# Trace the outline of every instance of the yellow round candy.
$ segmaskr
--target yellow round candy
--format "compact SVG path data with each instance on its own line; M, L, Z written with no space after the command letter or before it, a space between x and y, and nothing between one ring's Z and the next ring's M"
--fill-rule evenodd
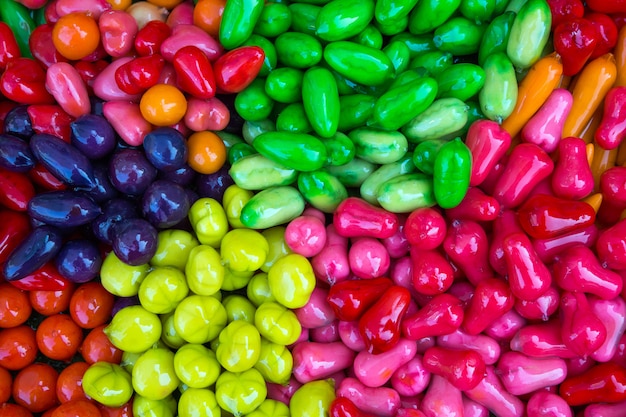
M179 122L185 115L187 108L187 101L183 93L177 88L173 86L165 84L158 84L149 88L143 95L140 102L140 111L145 120L156 126L170 126Z
M308 301L315 287L316 279L311 264L307 258L299 254L292 253L284 256L277 260L268 272L268 280L271 292L278 302L288 308L293 309L303 307Z
M265 262L260 269L265 272L268 272L271 266L280 258L288 254L293 253L287 244L284 238L286 227L282 226L275 226L261 232L268 242L269 248L268 255Z
M254 230L248 229L234 229L226 233L221 243L220 251L224 265L228 267L235 272L253 272L260 268L265 262L269 249L268 243L262 234Z

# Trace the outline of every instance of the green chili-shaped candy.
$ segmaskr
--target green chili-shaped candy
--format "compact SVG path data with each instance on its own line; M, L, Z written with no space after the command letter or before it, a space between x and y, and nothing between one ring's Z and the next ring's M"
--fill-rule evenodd
M243 90L236 95L235 102L235 108L239 115L245 120L257 121L259 120L266 119L271 113L274 103L265 91L265 80L261 78L257 78Z
M425 110L403 127L402 131L411 142L418 143L425 140L442 138L463 128L467 121L467 105L462 101L456 98L442 98L436 100Z
M321 139L327 150L327 165L332 165L336 166L343 165L351 161L355 156L355 146L351 139L346 134L338 132L330 138L323 138Z
M408 147L408 142L405 136L399 131L386 131L375 129L368 127L363 127L350 131L348 135L355 145L356 156L367 161L377 164L384 164L394 162L400 159L407 153Z
M318 39L308 34L295 32L286 32L275 38L275 45L279 62L286 66L297 68L308 68L318 64L322 58L322 47Z
M329 44L325 47L323 55L325 60L331 68L347 78L364 85L373 86L381 85L390 79L394 75L395 71L392 63L385 53L380 50L348 41L337 41Z
M428 51L418 55L411 60L409 67L412 68L417 68L421 67L426 69L432 76L436 76L442 72L453 64L453 56L450 52L438 51Z
M293 103L301 101L302 97L302 83L304 72L298 69L286 67L278 68L269 73L266 79L265 88L266 93L274 100L281 103Z
M264 0L229 0L224 7L219 33L219 38L220 42L225 48L230 50L242 45L250 36L253 32L254 28L262 13L264 4Z
M478 54L478 61L479 65L483 65L487 56L493 53L500 52L506 52L509 37L512 25L516 15L516 12L509 11L497 16L488 24L480 44Z
M411 55L410 51L408 47L405 43L398 41L393 41L386 45L383 49L383 51L388 57L391 61L397 74L403 73L408 67L411 59Z
M515 76L515 68L505 53L495 53L487 57L484 65L485 75L485 82L483 87L478 96L482 112L488 118L500 123L513 112L517 101L518 91L518 87L517 80Z
M287 167L302 171L311 171L318 170L326 164L327 158L326 148L323 142L314 136L305 133L277 132L267 132L260 135L253 141L253 147L261 154L266 157Z
M378 191L381 185L392 178L405 174L411 173L416 171L416 167L413 161L413 157L411 153L407 153L404 157L397 161L392 163L382 165L373 172L360 186L359 191L362 198L372 204L379 205L377 198L378 196Z
M326 171L338 178L345 187L360 187L363 182L374 172L378 165L355 156L352 160L345 164L338 166L332 166L325 167Z
M420 171L431 176L434 172L434 164L437 155L442 146L448 142L447 140L437 139L430 139L422 142L417 145L413 153L413 163Z
M266 2L263 8L260 16L254 28L254 32L264 37L273 38L285 32L290 28L292 19L291 11L287 5L273 2Z
M321 10L316 19L316 35L320 38L326 41L334 41L347 39L358 34L366 28L374 16L374 0L333 0L324 5Z
M314 131L321 137L329 137L333 135L337 132L340 115L340 106L338 89L335 79L332 74L328 69L321 67L315 67L306 71L303 78L302 96L305 112L310 123Z
M496 5L496 0L462 0L460 6L459 10L464 17L479 23L489 22L492 18Z
M340 115L338 129L344 131L348 131L365 125L367 121L373 113L374 107L376 102L376 98L370 95L362 94L351 94L347 95L341 95L339 99L340 103Z
M305 202L299 191L295 188L290 186L279 186L265 189L252 197L243 207L241 211L240 218L241 223L246 227L254 229L266 229L286 223L301 215L304 210Z
M229 174L233 179L236 185L243 189L250 190L260 190L275 186L279 186L291 184L296 181L298 172L295 169L287 167L268 158L258 153L254 153L240 158L234 161L229 170Z
M461 16L457 16L452 18L437 28L434 32L433 40L435 44L440 50L449 52L455 55L470 55L478 52L481 40L487 24L479 24L466 18Z
M434 30L448 20L460 6L462 0L420 0L412 11L409 17L409 31L414 34L425 34Z
M442 146L437 154L435 159L433 176L434 194L437 204L445 209L456 207L464 198L468 190L472 163L472 157L471 152L467 146L462 142L460 138L455 138Z
M508 40L506 53L515 67L522 69L529 68L540 58L545 46L548 43L551 30L552 18L550 8L546 0L528 0L520 9L513 22Z
M286 106L278 115L276 122L276 131L284 131L298 133L308 133L313 130L311 125L308 120L302 103L293 103Z
M397 213L407 213L423 207L430 207L436 204L434 193L433 180L431 176L418 172L401 175L393 178L383 183L379 188L377 194L377 201L385 210Z
M471 63L457 63L443 70L436 78L439 87L438 94L439 98L453 97L463 101L465 101L475 96L483 87L485 80L485 72L482 67Z
M292 14L292 20L291 29L294 31L311 35L315 35L317 17L323 8L317 5L304 3L293 3L288 6Z
M326 171L321 170L310 172L301 172L298 177L298 189L306 201L314 207L324 212L329 213L333 213L339 204L349 196L344 185L334 176Z

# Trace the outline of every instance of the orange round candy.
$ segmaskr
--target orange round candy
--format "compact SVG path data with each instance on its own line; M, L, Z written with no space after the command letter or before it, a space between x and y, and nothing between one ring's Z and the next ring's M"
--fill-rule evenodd
M157 6L166 8L166 9L170 10L182 2L182 0L146 0L150 3Z
M183 93L177 88L173 86L165 84L158 84L149 88L143 95L140 102L140 111L145 120L156 126L170 126L179 122L183 117L187 109L187 102Z
M97 22L93 17L83 13L74 12L60 17L53 27L52 40L55 47L61 55L70 60L79 60L93 53L98 47L100 40L100 34Z
M224 164L226 160L227 154L226 148L221 138L213 132L207 131L193 133L188 139L187 145L188 147L188 163L191 168L202 174L211 174L217 172Z
M132 4L132 0L106 0L112 7L113 10L125 10Z
M219 29L222 18L223 12L226 2L226 0L199 0L195 6L193 12L193 24L201 28L213 37L217 39L219 35Z

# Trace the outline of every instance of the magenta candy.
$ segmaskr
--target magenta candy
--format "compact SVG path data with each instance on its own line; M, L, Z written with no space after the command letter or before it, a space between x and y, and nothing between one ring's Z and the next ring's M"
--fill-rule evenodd
M399 285L411 290L412 294L415 292L412 285L412 261L410 256L406 256L399 259L392 260L390 268L390 277L395 284Z
M111 4L105 0L56 0L55 3L56 16L61 17L71 13L86 13L95 19L98 20L102 14L112 8Z
M623 334L619 339L615 353L611 359L610 362L616 363L626 368L626 334Z
M497 182L494 190L493 195L503 207L510 208L514 208L522 204L532 191L534 187L551 174L554 167L554 163L547 153L538 146L530 143L523 143L514 147L505 168Z
M334 321L336 317L333 310L330 305L326 300L328 294L328 290L317 286L313 291L305 306L295 309L294 311L299 321L302 326L311 329L328 325Z
M361 410L366 413L371 413L383 417L393 417L401 405L401 399L399 394L391 388L385 387L378 387L374 388L368 387L361 383L357 378L351 377L347 377L340 383L336 389L336 395L339 397L344 397L349 399Z
M489 242L485 230L476 222L468 220L453 220L448 229L443 244L443 249L453 263L459 267L470 282L475 285L485 280L490 278L494 275L490 265L488 257L489 253Z
M120 137L128 144L132 146L137 146L141 145L146 134L152 130L152 125L145 120L142 115L138 104L124 101L110 101L103 104L103 113L108 122L110 123Z
M463 396L463 411L464 409L463 416L466 417L489 417L489 410L484 406L472 400L465 396Z
M315 217L307 216L299 216L287 225L284 237L286 243L292 251L306 257L312 257L318 254L324 247L326 243L326 229L324 223Z
M569 377L582 374L598 363L590 357L592 356L581 357L579 356L572 358L566 359L567 367L567 374Z
M499 275L504 276L507 274L507 266L504 253L504 239L508 236L514 233L523 233L516 211L510 210L503 210L495 220L493 226L493 228L489 250L489 262L492 267Z
M134 47L134 40L138 31L138 27L134 18L126 12L119 10L109 10L102 13L98 21L98 24L101 36L102 45L107 53L113 57L120 57L125 56L132 52Z
M469 302L473 296L475 287L468 282L458 280L460 281L455 281L447 293L454 296L460 300L464 308L469 304Z
M476 387L465 392L468 397L473 400L484 406L499 417L522 417L524 414L524 405L521 400L506 391L502 385L497 375L493 366L486 366L486 375L479 383Z
M626 401L623 401L611 404L605 403L601 403L588 405L584 410L583 417L622 417L626 415Z
M558 158L555 164L554 170L551 180L552 189L558 197L575 200L578 200L587 196L594 190L594 180L592 172L586 156L586 144L583 139L574 137L562 138L558 143Z
M186 24L181 24L174 27L171 34L161 45L160 51L162 56L168 61L172 61L176 52L180 49L189 45L193 45L202 50L210 61L216 60L223 53L223 48L218 41L214 39L207 33L198 26Z
M437 345L441 347L452 349L456 348L473 350L479 353L487 365L491 365L497 362L501 353L501 349L499 343L494 339L488 336L482 334L476 335L471 335L466 333L461 330L457 330L449 334L437 337Z
M395 417L426 417L426 415L421 411L416 409L408 408L401 408L396 412Z
M365 341L363 339L359 331L358 326L358 321L339 321L338 326L338 331L341 341L348 347L355 352L359 352L366 349Z
M424 368L433 374L441 376L461 391L465 391L474 388L484 378L486 365L481 355L477 352L473 350L463 349L451 349L435 346L424 352L423 359Z
M414 358L417 352L417 347L416 342L406 339L402 339L392 348L380 354L374 354L370 353L365 350L359 352L354 359L353 370L356 377L365 385L369 387L379 387L385 385L399 368Z
M561 336L561 323L557 318L544 323L530 324L518 330L514 337L510 341L510 349L532 357L543 357L556 356L564 359L575 358L577 355L563 343Z
M91 110L91 105L86 85L77 70L71 64L64 62L60 62L51 65L46 72L46 80L45 85L48 92L52 95L63 110L71 116L76 118L89 113Z
M599 187L604 199L611 202L611 204L619 207L623 209L626 208L626 167L622 166L615 166L604 171L600 177Z
M550 287L547 291L536 299L531 301L516 299L514 307L517 312L523 317L529 320L539 320L546 321L558 310L560 299L560 293L556 288Z
M306 208L305 209L302 214L304 216L311 216L316 218L322 222L324 224L326 220L325 213L314 207L310 206Z
M509 133L501 127L499 123L486 119L482 119L472 124L466 136L465 142L471 152L473 160L470 181L470 186L476 186L480 184L487 178L494 167L505 154L511 143L511 138Z
M538 391L530 397L527 403L526 412L529 417L572 417L572 413L571 409L565 400L556 394L543 391ZM610 417L610 416L602 414L597 414L606 417Z
M626 121L624 117L626 113L626 86L615 86L608 91L605 97L602 118L597 129L594 133L594 139L596 143L604 149L610 150L618 147L623 141L626 134Z
M352 244L348 251L348 256L350 268L353 274L358 277L364 279L384 276L388 271L390 266L390 257L385 247L379 240L368 237L353 239Z
M391 386L402 396L415 396L423 392L429 385L431 378L431 373L424 368L421 355L415 355L414 357L404 364L397 368L391 377Z
M595 244L599 234L597 225L593 224L582 229L576 230L554 237L542 239L534 239L532 243L535 250L541 261L547 263L552 263L558 255L567 249L580 244L591 247Z
M399 227L395 233L391 236L387 238L382 239L382 242L388 252L390 257L395 259L400 258L408 254L411 247L411 245L406 236L404 232L404 224L406 220L401 218Z
M507 164L510 158L508 154L503 155L492 168L483 182L477 186L482 190L488 195L493 196L496 185L503 173L507 166Z
M591 353L590 357L599 362L608 362L616 353L620 339L626 330L626 303L621 296L610 300L606 300L590 297L589 302L592 311L600 320L603 324L606 330L606 338L604 342L601 346Z
M460 417L464 417L464 408L461 391L444 378L438 375L433 375L430 383L420 407L421 411L428 417L437 417L441 416Z
M353 197L348 197L339 204L333 215L333 224L338 234L345 237L371 237L381 239L387 238L395 234L399 226L399 220L397 215L378 207L372 205L361 198Z
M446 222L440 212L433 208L419 208L410 213L405 223L403 228L406 238L413 247L426 250L431 250L436 248L441 245L446 235L447 227Z
M268 382L266 383L267 387L267 398L282 402L288 406L292 396L298 388L302 386L303 384L296 380L293 374L287 384L280 384Z
M187 104L187 110L184 117L184 121L187 127L193 131L202 131L207 130L216 131L220 131L226 128L230 120L230 112L224 103L216 97L211 98L206 100L190 97Z
M338 342L341 340L339 335L338 326L339 321L335 320L323 326L318 327L309 329L309 338L311 342L325 343Z
M514 395L523 395L550 386L557 385L564 381L567 375L567 366L564 360L556 357L550 358L533 358L518 352L510 352L503 353L496 367L501 381L508 392Z
M500 317L494 320L485 330L485 334L499 341L510 341L518 331L526 325L526 320L513 309L511 309Z
M130 95L126 93L119 88L115 79L115 73L117 69L126 63L131 61L133 57L122 57L113 61L100 72L96 77L92 85L94 93L97 97L107 102L116 101L138 102L142 95Z
M620 270L626 269L626 219L623 219L614 225L601 231L596 242L596 251L598 255L598 258L602 264L611 269Z
M480 188L474 187L470 187L465 196L459 205L453 208L446 210L446 216L451 219L458 219L471 220L479 222L488 221L494 221L500 212L500 204L495 198L484 193Z
M332 284L348 279L351 273L349 266L348 253L348 239L338 234L334 226L331 224L326 226L326 246L316 255L311 259L311 264L317 279Z
M422 309L411 315L407 315L401 323L402 333L407 339L416 340L430 336L438 336L451 333L460 327L463 322L464 316L464 312L463 307L459 299L446 293L433 297Z
M167 25L173 28L179 25L194 25L193 16L194 4L189 1L183 1L174 7L169 14L166 20Z
M507 272L509 284L513 295L520 299L530 301L535 300L546 292L552 283L552 278L549 270L545 264L540 260L529 238L524 233L515 233L506 237L503 241L504 258L507 266Z
M568 249L561 254L553 265L553 273L556 284L565 291L580 291L595 295L601 298L607 299L611 299L619 295L622 290L623 282L622 277L618 274L608 269L603 268L598 260L592 250L583 245L577 245Z
M412 247L410 256L411 262L411 280L413 289L419 293L424 295L431 296L446 292L454 282L454 272L450 263L441 253L436 250L420 250Z
M561 134L564 125L573 103L573 96L569 91L563 88L558 88L553 90L539 110L535 113L525 125L521 132L521 141L535 144L542 148L545 152L550 153L556 149L561 139Z
M479 282L475 289L474 294L465 311L465 316L463 322L463 328L468 334L477 335L487 328L490 324L505 313L513 308L514 304L514 298L511 290L506 282L501 279L490 278Z
M348 368L354 362L355 353L341 342L325 343L321 343L304 341L296 344L293 348L292 352L293 358L293 374L299 382L304 383L319 379L323 379L337 372Z

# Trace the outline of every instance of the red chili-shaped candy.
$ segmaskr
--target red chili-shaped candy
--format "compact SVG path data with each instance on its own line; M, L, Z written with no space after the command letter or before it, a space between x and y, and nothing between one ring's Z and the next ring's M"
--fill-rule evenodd
M617 148L622 142L626 134L626 86L617 86L610 89L605 97L604 104L603 115L599 125L594 134L594 138L597 144L603 148L609 150Z
M522 203L531 192L535 186L552 173L554 163L547 153L538 146L530 143L524 143L515 146L506 165L502 174L496 183L493 196L498 200L503 207L512 208L516 207Z
M216 95L216 84L215 77L211 63L202 50L195 46L190 45L181 48L175 53L172 62L176 73L178 86L184 91L197 98L204 99L209 99Z
M485 377L486 366L484 361L478 352L471 350L450 349L439 347L431 347L423 354L423 360L424 368L432 373L443 377L454 386L462 391L468 390L473 388Z
M568 348L563 342L561 336L561 323L559 319L554 319L547 322L541 323L530 324L520 329L510 341L510 347L512 351L520 352L531 357L547 357L554 356L566 359L579 356Z
M129 54L133 49L134 45L134 41L138 31L137 23L133 16L126 12L121 10L108 10L103 13L98 20L98 24L100 32L102 45L105 51L112 57L120 57Z
M595 315L591 309L584 293L578 292L566 292L561 295L560 307L562 325L561 330L561 337L565 345L576 354L580 356L585 356L590 354L599 348L604 342L606 338L606 329L600 319Z
M9 61L10 61L21 56L20 50L14 35L10 27L4 22L0 22L0 70L4 70Z
M338 319L346 321L353 321L358 320L365 311L378 300L383 292L394 284L389 278L380 277L369 279L354 279L342 281L331 286L328 293L327 302L329 303Z
M29 217L23 213L11 210L0 210L0 217L2 220L0 223L0 264L3 264L6 260L11 252L20 244L29 233L31 229Z
M467 133L465 143L471 151L472 157L472 165L470 181L470 186L476 186L480 184L489 176L492 169L500 159L505 154L511 143L511 138L509 133L500 126L497 122L485 119L481 119L473 123Z
M602 266L592 250L583 245L578 245L568 249L561 254L553 265L553 273L556 284L564 290L573 292L578 291L593 294L604 299L611 299L620 294L623 286L623 281L620 275Z
M626 269L626 219L623 219L614 225L606 229L601 232L596 243L596 249L600 262L609 268L617 270L622 270Z
M483 334L473 335L468 334L459 329L455 330L457 331L437 337L437 345L441 347L452 349L467 349L475 351L479 353L487 365L491 365L497 362L500 357L501 348L498 342L494 339Z
M75 68L87 86L90 95L93 95L93 84L96 78L109 64L107 61L101 60L91 62L85 61L80 61L73 64Z
M594 224L596 215L595 211L591 205L583 201L573 201L547 195L539 194L531 197L518 209L519 223L527 234L534 238L541 239L549 238L558 236L562 234L582 229Z
M179 50L187 46L192 45L200 49L212 63L223 53L223 48L219 42L213 38L201 28L194 25L182 24L173 28L171 34L162 43L160 49L161 54L167 61L173 61L175 53Z
M404 318L401 325L402 333L407 339L414 340L419 340L426 337L443 335L451 333L460 327L464 319L464 312L462 303L459 299L447 293L443 293L434 297L425 305L415 313Z
M379 387L385 385L390 379L397 369L404 365L414 358L417 353L417 342L401 338L395 346L385 352L377 354L370 353L365 350L358 352L353 362L353 368L355 376L365 385L369 387Z
M391 388L383 386L374 388L368 387L361 383L357 378L351 377L347 377L338 384L336 391L337 397L344 397L350 399L358 408L364 412L374 414L381 417L393 417L402 404L400 396L396 391Z
M489 249L489 262L491 266L499 275L504 276L507 274L507 267L504 255L504 247L503 249L504 238L513 233L524 233L519 223L518 217L516 212L512 210L502 210L499 215L494 221L491 236L491 241Z
M560 299L560 293L556 288L550 287L545 293L534 300L530 301L520 299L516 299L514 309L524 318L531 320L541 320L546 321L558 310Z
M136 34L134 41L134 46L135 50L139 56L145 56L160 53L161 44L171 35L171 28L166 23L159 20L151 20L142 28Z
M524 233L514 233L505 238L503 242L504 257L507 265L507 274L510 287L513 294L518 298L531 301L536 299L547 291L553 281L549 270L545 264L540 260L535 251L529 238Z
M0 204L9 209L22 212L27 210L28 203L35 194L35 190L30 180L26 174L0 169Z
M133 59L132 57L122 57L113 61L98 74L93 82L92 87L95 95L102 100L109 102L117 101L136 102L138 103L141 96L140 94L129 94L120 89L116 82L115 75L117 69Z
M70 124L75 119L65 112L59 105L53 104L29 105L27 111L30 118L33 130L37 134L49 134L57 137L69 143L71 134L71 129Z
M50 104L54 103L54 99L45 88L46 72L38 62L33 59L20 57L12 60L8 63L4 72L0 77L0 91L4 96L13 101L23 104Z
M20 289L27 291L61 291L73 285L71 281L68 280L59 273L53 261L50 261L32 273L18 280L9 281L11 284Z
M116 69L115 74L115 81L118 87L127 94L134 95L142 93L159 82L162 71L165 65L165 60L158 54L147 55L149 56L137 57L125 63Z
M550 8L552 19L551 26L552 24L552 30L562 22L571 18L579 18L583 17L585 10L582 0L546 0Z
M563 75L568 76L572 76L580 72L580 71L591 57L598 42L600 37L595 25L591 21L584 18L571 18L564 21L554 28L553 41L555 51L560 55L563 65Z
M439 211L433 208L427 207L423 208L419 208L411 212L405 222L403 229L405 236L410 244L417 249L429 250L434 249L441 245L446 235L447 227L446 221Z
M598 34L598 41L590 59L594 59L611 52L617 43L618 31L616 24L611 17L604 13L599 13L585 13L584 18L590 21L595 27Z
M453 208L445 210L447 217L451 219L470 220L479 222L488 221L494 221L500 212L500 205L496 199L484 193L480 188L474 187L470 187L465 196L459 205Z
M329 417L375 417L373 414L365 413L357 408L351 400L345 397L336 397L331 403L329 410Z
M367 351L371 353L381 353L390 349L397 343L400 338L401 333L400 326L411 301L411 295L408 289L395 285L393 285L383 292L378 300L363 314L359 320L359 330L365 342Z
M448 228L443 244L444 251L455 265L460 268L470 282L475 285L484 280L493 277L493 271L489 263L489 242L484 228L476 222L468 220L453 220Z
M214 64L215 77L218 89L226 93L238 93L244 89L255 79L262 67L265 57L263 49L257 46L241 46L226 53L219 57Z
M566 379L559 387L559 395L565 399L570 406L575 406L596 403L614 403L626 400L626 392L623 388L626 384L626 369L619 365L610 362L596 365L584 373Z
M333 224L338 234L345 237L372 237L381 239L392 236L397 230L399 226L399 221L397 215L375 206L358 197L349 197L340 203L334 213L333 218Z
M504 280L500 279L490 278L482 281L477 284L472 298L465 312L465 316L463 322L463 328L468 334L475 335L480 333L484 330L494 321L505 313L513 308L515 300L513 296L512 291Z
M558 143L558 158L551 179L552 190L556 196L567 199L574 200L579 200L587 196L593 191L594 185L594 180L592 172L586 156L586 144L583 139L572 137L567 137L561 139Z
M34 58L46 67L59 62L68 62L68 59L61 55L53 44L52 37L52 33L54 26L53 24L44 24L36 27L29 38L29 48Z
M447 291L454 281L454 271L449 261L439 252L435 250L422 250L412 247L410 253L411 260L412 286L418 293L429 296L443 293Z

